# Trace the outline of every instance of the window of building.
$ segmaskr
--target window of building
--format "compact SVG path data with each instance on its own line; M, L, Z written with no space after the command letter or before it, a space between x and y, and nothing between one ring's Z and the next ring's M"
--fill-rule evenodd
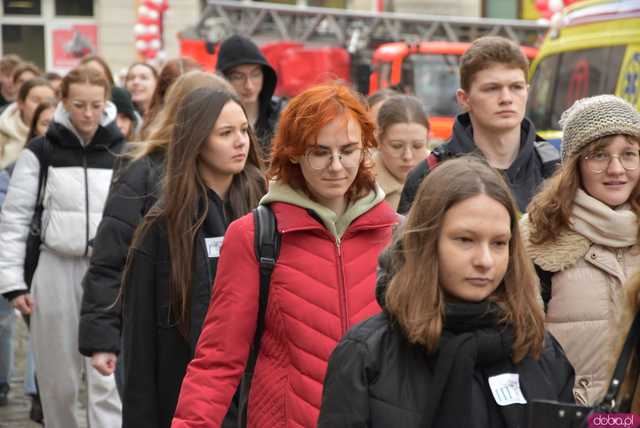
M41 0L3 0L3 11L4 15L41 15Z
M4 24L1 31L2 35L2 39L3 53L7 54L12 53L33 62L42 69L46 69L45 52L44 25L8 25Z
M93 0L55 0L55 16L93 16L94 12L93 7Z

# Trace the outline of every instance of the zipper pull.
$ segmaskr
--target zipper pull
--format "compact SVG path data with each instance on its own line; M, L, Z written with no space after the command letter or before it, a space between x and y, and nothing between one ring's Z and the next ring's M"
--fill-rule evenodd
M339 257L340 255L341 257L341 242L339 237L336 237L336 244Z

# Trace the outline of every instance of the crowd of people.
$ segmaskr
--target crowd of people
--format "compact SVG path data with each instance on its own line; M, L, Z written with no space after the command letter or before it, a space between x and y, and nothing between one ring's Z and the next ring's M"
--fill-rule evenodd
M106 60L91 55L64 76L45 72L12 54L0 59L0 299L0 406L7 404L12 369L12 335L18 312L29 326L29 350L24 389L32 398L31 418L50 428L76 428L80 386L85 382L89 427L479 427L527 427L527 404L537 399L592 406L602 401L609 386L613 364L639 303L640 113L623 99L608 94L577 100L562 116L561 152L537 135L534 124L525 117L528 63L519 46L501 37L477 38L460 60L459 115L450 139L431 150L428 108L416 97L387 88L366 98L344 82L318 83L288 101L274 96L278 76L252 39L236 35L222 41L214 74L187 57L168 60L160 70L146 63L132 63L123 82L116 82ZM640 411L631 391L617 399Z

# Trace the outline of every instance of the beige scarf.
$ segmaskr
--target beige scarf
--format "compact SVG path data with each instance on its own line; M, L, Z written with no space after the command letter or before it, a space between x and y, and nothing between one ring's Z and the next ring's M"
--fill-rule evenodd
M613 248L622 248L631 246L636 244L638 235L638 222L637 215L630 208L630 204L625 204L614 210L602 202L590 196L583 189L578 189L574 200L570 222L571 229L587 238L594 243Z

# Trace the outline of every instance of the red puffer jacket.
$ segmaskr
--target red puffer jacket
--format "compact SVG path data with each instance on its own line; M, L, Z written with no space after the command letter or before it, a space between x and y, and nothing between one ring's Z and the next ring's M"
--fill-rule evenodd
M338 341L351 326L379 312L375 297L375 281L377 258L382 249L390 242L393 225L398 222L397 216L387 204L382 202L354 220L344 233L340 242L304 208L285 203L272 203L281 236L280 254L272 275L264 332L249 398L248 427L316 427L321 403L321 394L328 360ZM217 271L213 296L194 358L190 364L183 383L172 427L211 428L220 426L244 371L257 322L259 277L254 247L254 228L252 215L248 215L229 225Z

